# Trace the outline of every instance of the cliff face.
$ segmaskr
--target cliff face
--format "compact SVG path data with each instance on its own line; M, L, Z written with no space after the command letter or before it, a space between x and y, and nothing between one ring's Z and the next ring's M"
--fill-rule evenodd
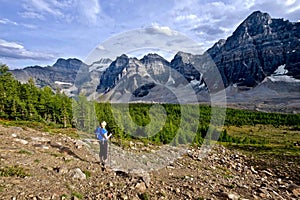
M79 59L74 58L66 59L60 58L51 66L42 67L40 66L35 66L27 67L23 69L12 70L10 71L14 76L18 80L22 83L26 83L31 77L39 88L40 87L48 86L55 91L59 89L67 95L72 96L76 95L79 91L83 91L87 93L92 93L95 89L99 83L99 78L104 71L105 71L112 61L109 59L101 59L91 65L87 65Z
M243 86L255 86L263 80L266 76L270 76L281 65L285 64L289 75L299 79L300 77L300 23L294 23L280 19L272 19L268 14L258 11L253 13L245 20L241 23L233 34L226 41L222 40L217 43L207 51L211 56L221 73L224 81L225 86L236 84Z
M85 65L83 62L77 59L63 59L61 58L57 60L57 62L52 66L43 67L37 66L27 67L23 69L11 70L12 74L16 77L16 79L22 82L27 82L29 78L31 78L35 81L36 85L41 87L45 86L49 86L53 88L54 89L56 83L60 83L73 84L76 78L77 73L80 68Z

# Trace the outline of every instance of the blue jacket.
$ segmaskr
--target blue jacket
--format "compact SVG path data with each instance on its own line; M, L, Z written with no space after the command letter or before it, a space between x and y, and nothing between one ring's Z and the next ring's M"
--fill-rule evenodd
M104 136L104 135L108 133L108 132L105 128L97 127L95 131L96 135L98 140L105 141L106 140Z

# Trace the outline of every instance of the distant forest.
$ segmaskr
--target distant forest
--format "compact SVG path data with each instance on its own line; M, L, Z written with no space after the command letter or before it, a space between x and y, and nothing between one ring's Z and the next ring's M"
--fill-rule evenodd
M51 87L37 88L32 78L26 84L22 84L13 77L8 71L9 68L5 65L0 65L0 118L7 120L41 122L48 125L54 125L64 128L69 127L73 127L88 133L93 133L93 131L100 121L104 120L108 122L107 130L120 139L143 138L154 142L167 144L168 143L180 144L185 143L194 143L199 144L203 143L205 136L207 139L207 134L211 134L212 138L216 131L220 133L219 141L225 141L233 139L227 135L226 131L218 130L218 126L211 126L211 115L212 109L210 106L198 105L160 104L161 105L135 103L131 104L116 104L93 102L89 102L83 94L76 98L70 98L59 91L53 92ZM226 109L226 117L224 123L225 126L237 126L263 124L269 124L275 127L282 126L290 126L299 128L300 114L294 114L268 113L233 109ZM151 116L155 118L156 125L151 126L147 126L151 121ZM164 107L164 112L160 111ZM183 119L185 123L181 123Z
M9 68L5 65L0 65L0 118L4 119L15 120L34 121L38 121L48 123L60 124L64 127L67 127L71 125L73 116L72 115L72 99L71 99L65 95L58 92L54 93L50 87L45 87L41 89L36 87L34 81L30 78L27 84L22 84L14 78L10 72L8 72Z

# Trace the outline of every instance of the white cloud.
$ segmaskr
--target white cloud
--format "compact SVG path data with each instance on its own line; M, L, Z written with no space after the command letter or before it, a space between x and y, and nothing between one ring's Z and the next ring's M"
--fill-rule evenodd
M300 14L300 1L294 0L288 0L286 1L278 0L208 0L204 1L194 0L185 1L177 0L173 8L171 8L167 14L170 24L167 25L188 35L189 35L197 40L208 48L220 39L225 39L230 36L241 22L254 11L258 10L269 13L272 18L286 18L292 21L298 21Z
M190 14L188 15L180 15L175 18L175 21L180 21L178 22L182 21L189 20L194 20L199 18L194 14Z
M145 29L148 34L163 34L169 36L177 35L178 33L175 31L170 29L169 27L165 26L160 26L156 24L153 24L152 26Z
M10 42L0 39L0 46L4 48L7 48L20 49L24 48L22 45L14 42Z
M0 18L0 24L5 24L6 25L10 24L14 25L18 25L18 23L14 21L12 21L8 19L4 18Z
M288 13L292 13L300 10L300 4L292 6L290 6L289 10L288 8Z
M58 7L55 6L55 2L54 4L52 3L57 1L48 1L48 2L44 0L31 0L31 4L33 7L34 8L42 12L49 13L55 16L61 16L63 15L61 11L60 11Z
M97 48L100 50L105 50L105 47L103 45L99 45Z
M290 6L296 3L296 0L287 0L283 1L284 2L280 1L281 2L285 4L286 6ZM278 2L278 1L277 0L277 2Z
M63 3L58 3L57 0L47 0L49 1L43 0L23 0L23 11L19 12L19 15L24 18L35 19L41 20L45 20L48 16L53 16L58 18L62 18L65 16L63 11L62 10L61 11Z
M34 19L44 20L45 18L43 15L33 11L23 11L25 12L21 12L19 13L21 17L25 18Z
M43 60L50 60L56 57L55 56L54 54L34 51L30 51L26 49L23 45L15 42L11 42L1 39L0 40L0 57L4 58L21 59Z
M97 22L98 17L101 11L101 9L98 0L90 0L88 1L84 0L80 0L79 3L79 9L84 18L88 20L89 23L96 24Z
M63 20L68 23L79 23L87 25L96 25L100 22L107 21L111 22L109 17L108 17L102 12L99 0L39 0L28 0L30 1L23 0L23 7L24 11L20 12L20 16L27 18L43 20L47 20L51 17L55 17L56 19Z
M19 26L20 25L27 28L32 29L38 28L37 27L37 26L32 24L22 23L19 24L18 22L12 21L8 19L4 18L0 18L0 24L9 25Z

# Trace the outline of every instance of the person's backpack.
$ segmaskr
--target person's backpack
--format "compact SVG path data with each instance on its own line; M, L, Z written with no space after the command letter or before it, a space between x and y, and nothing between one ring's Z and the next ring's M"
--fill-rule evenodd
M97 127L95 131L96 136L98 140L103 140L102 130L101 129L103 128Z

